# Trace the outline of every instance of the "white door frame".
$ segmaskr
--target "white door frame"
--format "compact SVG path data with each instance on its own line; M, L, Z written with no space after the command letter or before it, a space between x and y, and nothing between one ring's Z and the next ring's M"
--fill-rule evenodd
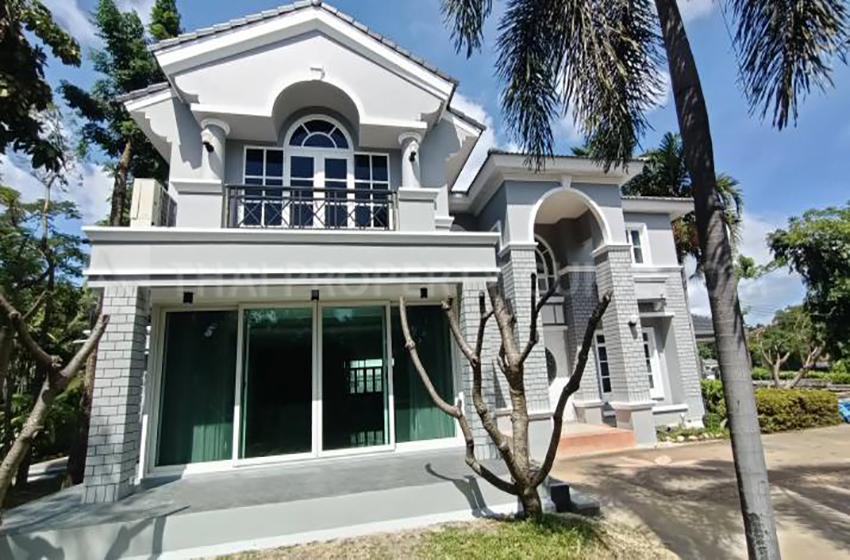
M663 382L661 353L658 350L655 328L642 326L642 331L645 338L642 342L642 348L644 343L647 343L649 350L649 360L652 370L647 372L652 377L653 387L650 391L651 398L656 399L664 399L665 395Z
M318 342L317 349L317 360L314 369L314 377L316 381L318 392L318 415L316 419L315 432L318 442L317 457L331 457L343 455L354 455L365 454L383 451L391 451L395 449L395 409L393 387L392 341L391 320L391 306L389 301L361 301L334 301L318 303L316 315ZM323 428L323 366L322 362L323 350L323 332L322 311L327 307L381 307L384 311L384 325L385 335L383 340L385 368L387 375L385 387L387 392L387 415L388 444L330 450L324 450L322 438Z

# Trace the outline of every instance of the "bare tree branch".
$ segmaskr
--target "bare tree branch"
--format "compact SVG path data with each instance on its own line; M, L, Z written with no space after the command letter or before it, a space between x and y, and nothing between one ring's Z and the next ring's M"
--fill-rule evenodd
M447 318L451 332L455 341L467 360L471 362L475 360L475 352L469 345L461 332L456 318L453 312L453 298L448 298L442 302L441 307Z
M63 392L79 369L96 347L109 322L109 316L101 315L84 343L71 359L63 366L60 358L48 355L30 336L27 328L19 313L0 292L0 306L9 318L25 348L48 368L48 376L44 381L35 403L14 443L0 464L0 504L3 502L15 472L30 449L34 440L43 427L51 406L57 396Z
M537 274L533 273L531 277L531 315L529 331L529 338L520 358L520 362L524 363L530 354L535 345L539 342L539 335L537 325L539 314L548 301L557 291L557 282L552 283L538 302L537 297Z
M418 354L409 326L405 299L401 297L400 302L400 315L402 331L405 341L405 347L429 395L440 410L457 420L466 444L466 463L474 472L502 491L514 495L518 493L515 485L500 478L480 463L475 456L475 444L471 429L463 412L462 404L459 400L456 406L450 405L439 396ZM447 313L451 313L451 301L446 301L443 308L448 307ZM486 324L486 319L482 315L482 324Z
M552 467L561 436L564 411L569 398L579 389L590 351L592 347L595 333L600 322L612 298L612 292L607 292L600 300L588 321L574 371L562 391L553 414L553 430L546 456L542 465L533 478L532 485L536 486L542 483L548 475Z
M797 373L785 386L786 389L794 388L803 378L806 374L814 368L817 363L817 361L825 349L825 345L817 345L807 356L805 361L801 369Z
M23 314L22 321L27 322L34 315L45 301L48 295L53 295L49 290L45 290L41 292L41 293L33 303L28 311Z
M33 339L19 311L7 300L2 292L0 292L0 306L7 316L10 323L15 330L22 345L30 352L37 362L38 362L50 372L58 371L61 366L61 359L57 356L51 355L42 349L40 345Z

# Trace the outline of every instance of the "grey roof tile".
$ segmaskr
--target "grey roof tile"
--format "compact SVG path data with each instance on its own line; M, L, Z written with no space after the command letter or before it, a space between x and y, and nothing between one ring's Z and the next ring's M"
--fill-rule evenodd
M373 38L451 83L458 84L456 80L432 64L413 54L354 18L340 11L336 8L319 0L302 0L273 9L264 11L258 14L251 14L226 22L192 32L182 34L177 37L161 41L151 46L150 50L154 52L242 26L259 22L302 9L312 7L320 8L369 35Z
M160 82L148 86L142 89L132 91L116 97L117 101L122 103L136 99L154 93L168 89L171 85L167 82Z

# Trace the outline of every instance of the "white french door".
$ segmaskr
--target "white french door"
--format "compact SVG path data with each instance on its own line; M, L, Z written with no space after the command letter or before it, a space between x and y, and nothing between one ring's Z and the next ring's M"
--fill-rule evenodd
M288 220L291 227L310 228L350 228L352 219L353 179L352 171L353 163L351 154L299 148L288 148L286 152L286 182L291 188Z

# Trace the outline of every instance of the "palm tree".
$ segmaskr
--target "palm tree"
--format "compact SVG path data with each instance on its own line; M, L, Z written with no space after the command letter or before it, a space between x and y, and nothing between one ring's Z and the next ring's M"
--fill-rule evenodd
M693 197L693 188L685 163L681 136L668 131L662 138L658 147L644 153L642 157L645 161L644 168L640 174L623 186L623 194L628 195L686 197ZM743 220L743 199L738 181L729 175L721 172L717 177L717 190L718 202L723 210L722 218L727 230L734 254L741 241ZM681 263L688 256L694 257L697 265L694 276L703 278L704 264L704 255L700 246L697 233L695 213L692 212L673 222L673 228L678 258ZM577 156L581 153L592 155L587 148L576 148L572 150Z
M604 165L627 165L647 125L646 115L661 89L660 66L666 56L674 98L685 163L694 197L696 228L702 253L732 438L738 487L750 558L780 558L780 554L755 403L732 250L719 197L708 114L697 68L676 0L508 0L499 25L497 74L503 83L502 110L506 124L529 154L529 163L539 168L553 152L552 122L566 114L574 115L594 154ZM763 118L771 114L774 126L780 129L796 120L798 103L811 89L831 86L832 59L845 56L850 46L847 0L723 0L735 27L733 41L740 64L741 82L751 109ZM484 24L492 10L492 0L441 0L444 17L451 29L457 50L469 56L482 46Z

